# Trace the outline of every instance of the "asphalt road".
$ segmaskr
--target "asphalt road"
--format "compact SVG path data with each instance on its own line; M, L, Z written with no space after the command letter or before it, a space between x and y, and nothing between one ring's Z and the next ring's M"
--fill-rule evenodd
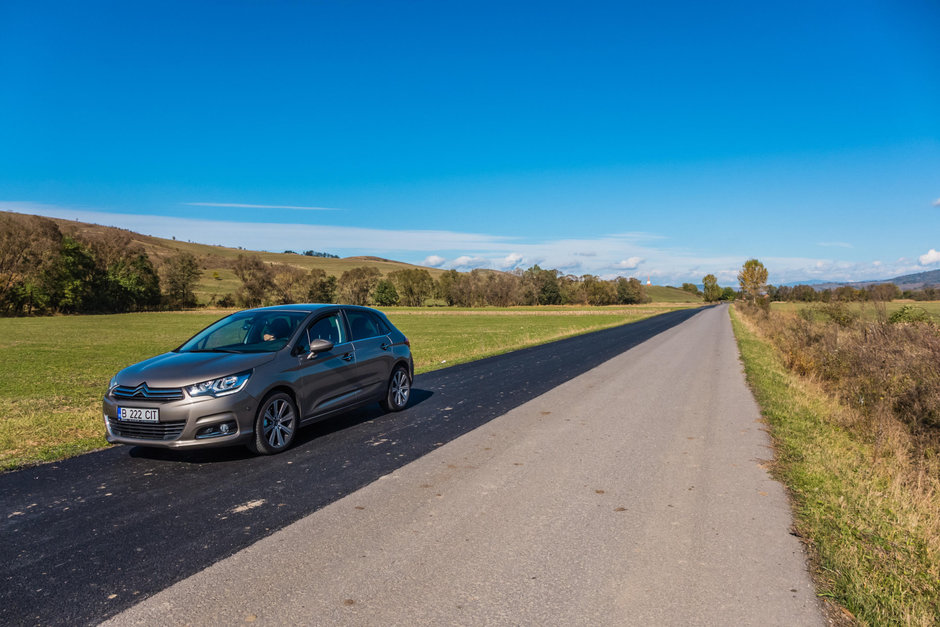
M799 540L789 534L790 512L783 488L769 477L762 460L772 456L758 410L745 384L725 307L710 309L524 404L334 503L112 618L113 624L516 625L823 625ZM378 448L400 446L399 435L391 433Z
M699 310L683 310L631 324L417 376L411 406L401 413L384 415L377 406L304 429L295 448L275 457L253 457L241 449L194 452L158 452L120 446L60 462L0 475L0 625L95 624L277 532L436 449L687 320L705 315Z

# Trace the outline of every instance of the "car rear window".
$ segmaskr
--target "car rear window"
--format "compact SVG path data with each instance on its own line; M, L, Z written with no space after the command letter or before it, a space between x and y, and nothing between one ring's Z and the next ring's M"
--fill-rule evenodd
M384 323L382 323L378 316L366 311L347 310L346 313L350 326L350 330L353 340L357 340L385 335L388 331Z

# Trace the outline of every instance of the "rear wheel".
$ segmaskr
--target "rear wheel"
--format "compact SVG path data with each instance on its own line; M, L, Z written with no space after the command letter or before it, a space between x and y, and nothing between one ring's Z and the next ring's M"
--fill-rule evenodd
M399 411L405 408L410 397L411 381L407 368L405 366L399 365L394 369L390 378L385 398L381 402L382 407L387 411Z
M279 392L268 396L260 405L256 419L254 437L249 446L254 452L265 455L278 453L286 449L292 444L295 437L298 425L298 411L292 398L287 393Z

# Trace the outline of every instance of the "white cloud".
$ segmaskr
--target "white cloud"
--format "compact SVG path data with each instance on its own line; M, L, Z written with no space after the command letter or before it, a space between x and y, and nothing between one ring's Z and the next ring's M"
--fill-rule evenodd
M940 198L937 199L937 200L933 202L933 206L938 207L940 207Z
M430 255L422 261L421 265L431 267L439 267L443 265L446 261L446 259L440 256L436 255Z
M310 206L267 205L263 204L224 203L212 202L186 202L182 205L193 206L215 207L226 208L240 208L263 209L278 209L297 210L320 211L339 211L341 209Z
M935 264L940 262L940 252L934 249L930 249L927 253L918 257L918 262L923 266Z
M490 263L486 258L476 256L464 255L455 259L449 264L451 268L462 270L467 270L485 267Z
M510 270L518 266L524 259L523 255L513 252L497 262L498 268L506 270Z
M634 256L624 260L622 260L612 266L619 269L633 270L637 268L644 260L640 257Z

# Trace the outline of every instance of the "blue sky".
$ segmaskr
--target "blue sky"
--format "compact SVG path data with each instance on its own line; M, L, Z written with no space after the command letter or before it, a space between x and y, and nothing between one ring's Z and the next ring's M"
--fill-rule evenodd
M0 209L91 221L179 239L265 250L322 250L344 255L370 254L443 267L551 267L575 274L652 276L654 283L698 282L709 271L729 286L745 258L758 257L769 267L771 282L867 279L940 268L940 6L934 0L825 2L357 2L57 2L2 0L0 4Z

